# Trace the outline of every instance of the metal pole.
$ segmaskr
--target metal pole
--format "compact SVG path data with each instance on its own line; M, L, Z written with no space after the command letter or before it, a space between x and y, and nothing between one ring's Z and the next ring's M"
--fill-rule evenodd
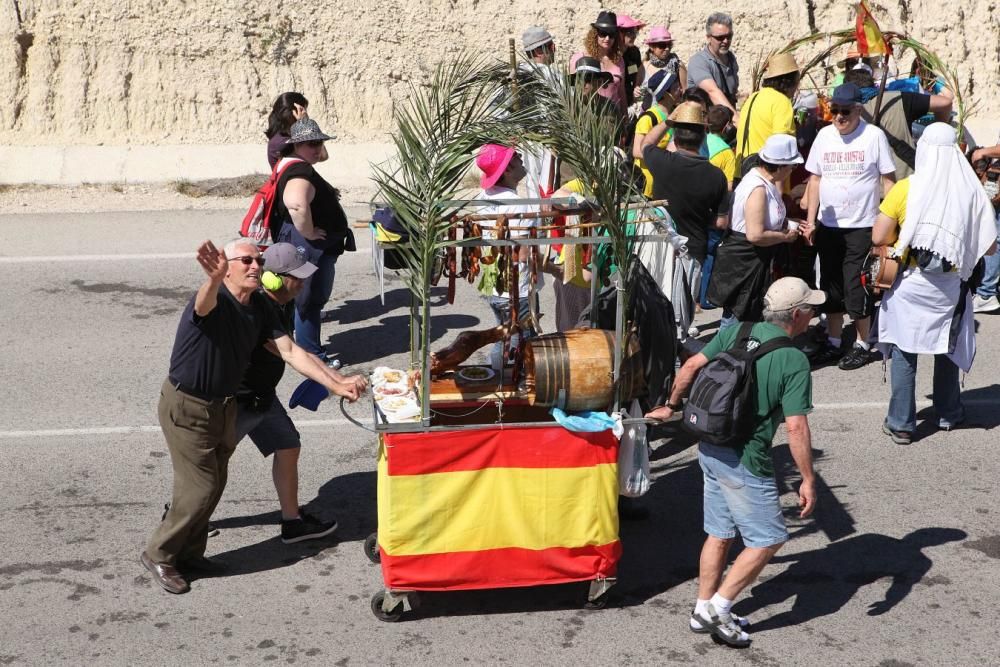
M625 330L624 314L625 306L624 302L625 294L620 266L615 271L611 278L611 282L615 289L616 295L616 317L614 349L613 381L614 393L614 401L613 412L617 412L620 408L621 400L621 387L620 382Z

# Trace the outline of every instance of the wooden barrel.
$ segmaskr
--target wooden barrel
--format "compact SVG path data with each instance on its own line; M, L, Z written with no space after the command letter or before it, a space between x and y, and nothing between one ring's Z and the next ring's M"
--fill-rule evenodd
M610 408L613 400L614 333L599 329L578 329L529 339L525 348L525 379L531 405L556 406L568 411L605 410ZM623 352L622 377L622 401L638 396L644 387L641 358L635 337L630 337L628 346Z

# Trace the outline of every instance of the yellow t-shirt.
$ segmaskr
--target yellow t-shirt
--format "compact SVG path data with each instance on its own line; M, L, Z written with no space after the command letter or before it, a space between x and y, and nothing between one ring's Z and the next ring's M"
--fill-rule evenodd
M749 118L741 116L737 129L736 152L739 163L747 156L759 152L768 138L774 134L785 134L796 137L796 128L794 118L794 110L790 99L782 93L772 88L762 88L750 96L741 108L741 113L745 115L749 109ZM745 154L743 150L744 133L749 124L749 135Z
M641 170L645 178L645 184L643 192L644 197L652 197L653 180L652 175L641 158L636 158L634 162L637 167ZM654 126L651 118L647 113L643 113L637 122L635 128L635 136L643 136L649 133ZM668 129L657 145L661 149L667 149L672 138L672 130ZM651 107L650 111L658 116L660 123L665 122L666 115L659 109L655 107Z
M886 195L879 208L880 212L897 221L900 227L904 224L910 181L908 177L897 181Z
M731 149L725 149L710 158L709 162L724 172L730 186L734 180L736 168L736 159L735 152Z
M878 209L881 213L895 220L901 230L905 222L908 196L910 184L910 179L906 177L896 182L886 195ZM916 260L911 258L907 251L901 259L903 263L912 266L916 266ZM894 248L898 248L898 238ZM957 270L952 267L952 271Z

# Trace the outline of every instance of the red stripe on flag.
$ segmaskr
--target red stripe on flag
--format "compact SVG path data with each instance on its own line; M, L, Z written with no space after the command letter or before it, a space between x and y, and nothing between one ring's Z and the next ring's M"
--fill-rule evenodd
M622 549L620 540L607 545L533 550L514 548L413 556L390 556L380 549L383 576L386 587L392 589L439 591L518 587L576 582L615 576Z
M502 430L479 430L448 433L409 433L384 435L389 476L416 475L497 468L569 468L586 467L617 462L617 440L611 431L592 433L577 433L555 426L550 428L506 428Z

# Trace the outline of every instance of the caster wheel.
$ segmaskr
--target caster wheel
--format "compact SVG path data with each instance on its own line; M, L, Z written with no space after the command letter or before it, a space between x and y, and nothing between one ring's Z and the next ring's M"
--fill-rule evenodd
M376 618L384 622L396 622L403 616L403 606L401 602L390 612L385 612L382 607L385 596L384 590L374 594L371 600L371 609Z
M609 595L606 593L593 600L589 600L585 603L584 608L586 610L599 610L603 609L607 606Z
M373 564L380 564L380 553L377 538L377 532L376 532L369 535L365 540L363 545L364 553Z

